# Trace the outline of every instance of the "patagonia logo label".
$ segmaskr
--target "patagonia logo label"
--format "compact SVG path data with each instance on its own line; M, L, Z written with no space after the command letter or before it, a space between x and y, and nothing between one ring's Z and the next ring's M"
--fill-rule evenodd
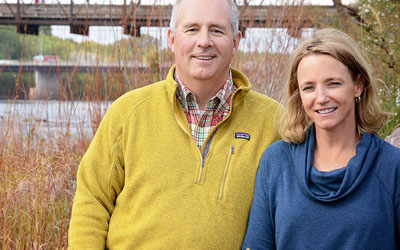
M235 139L243 139L250 140L250 135L248 133L238 132L239 133L235 133Z

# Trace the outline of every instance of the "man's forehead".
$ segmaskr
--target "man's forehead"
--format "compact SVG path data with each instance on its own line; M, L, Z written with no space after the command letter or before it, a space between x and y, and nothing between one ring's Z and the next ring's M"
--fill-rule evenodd
M195 25L202 25L222 27L226 27L231 25L231 9L229 3L225 0L215 0L209 1L205 0L186 0L181 2L178 12L177 21L177 26L181 26L183 27ZM200 4L208 6L207 13L199 13L199 11L196 7L190 4L194 2L202 1ZM181 5L185 2L188 6Z

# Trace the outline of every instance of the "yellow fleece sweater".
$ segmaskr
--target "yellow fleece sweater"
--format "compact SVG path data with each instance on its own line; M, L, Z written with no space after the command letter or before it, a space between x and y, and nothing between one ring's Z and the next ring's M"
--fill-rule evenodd
M76 195L74 201L69 231L69 249L236 249L240 248L246 229L249 210L252 202L255 176L260 157L267 146L279 138L276 127L277 117L281 109L280 105L272 99L250 90L250 81L240 72L232 68L234 83L238 88L233 97L231 111L228 117L214 128L200 150L192 138L186 117L175 95L177 84L173 78L174 67L172 67L166 80L129 92L114 102L106 113L92 142L82 160L78 170Z

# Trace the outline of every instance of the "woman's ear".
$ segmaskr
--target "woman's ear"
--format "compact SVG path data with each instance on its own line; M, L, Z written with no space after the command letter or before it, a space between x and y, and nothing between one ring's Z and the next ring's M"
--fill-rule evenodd
M354 87L354 97L360 97L364 88L364 79L361 75L360 73L356 78L356 80L354 82L355 86Z

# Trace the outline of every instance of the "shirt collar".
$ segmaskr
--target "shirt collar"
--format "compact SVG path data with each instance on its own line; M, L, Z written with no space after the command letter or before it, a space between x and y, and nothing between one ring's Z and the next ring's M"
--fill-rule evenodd
M237 88L233 83L232 74L231 70L229 70L229 76L222 87L209 101L207 105L206 109L210 108L218 102L217 110L222 108L222 107L228 100ZM176 92L178 99L182 105L185 110L188 110L188 103L192 102L196 102L196 98L193 92L189 90L180 79L175 69L174 78L178 84Z

